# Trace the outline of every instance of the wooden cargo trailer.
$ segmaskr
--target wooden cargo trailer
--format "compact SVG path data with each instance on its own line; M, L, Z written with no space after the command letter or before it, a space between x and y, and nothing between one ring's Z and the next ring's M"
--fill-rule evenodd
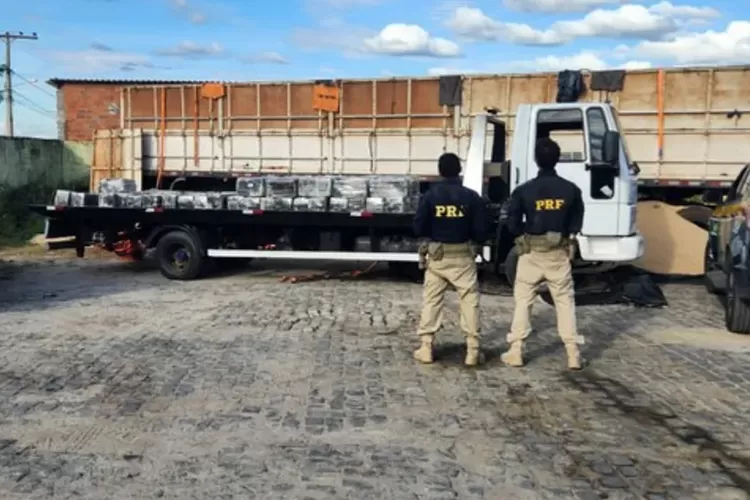
M557 89L557 74L468 75L458 79L430 77L323 82L246 83L134 86L122 88L120 130L97 131L92 187L103 177L121 176L143 181L143 187L151 186L158 175L164 178L162 185L181 177L205 180L261 173L406 174L431 177L435 172L435 159L443 150L454 151L465 158L471 133L472 116L492 107L507 124L507 137L514 133L514 112L520 103L555 101ZM617 109L632 159L639 164L642 190L667 197L691 195L706 189L726 189L750 156L750 66L627 71L621 92L588 91L580 101L611 101ZM584 141L572 136L560 138L567 153L583 152ZM585 74L587 88L592 75Z

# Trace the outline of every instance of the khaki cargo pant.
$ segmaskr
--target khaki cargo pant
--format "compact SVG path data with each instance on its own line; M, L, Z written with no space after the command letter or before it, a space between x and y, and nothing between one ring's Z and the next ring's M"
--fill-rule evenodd
M514 287L514 294L515 308L510 333L507 337L508 342L524 341L529 335L531 331L530 317L533 305L538 295L538 287L545 281L555 304L558 334L566 345L583 343L583 338L578 335L575 314L574 287L571 264L567 248L562 248L548 251L538 251L534 250L519 257Z
M459 299L460 317L460 326L466 338L467 348L479 348L479 296L477 272L475 257L467 245L466 253L451 254L447 252L441 260L432 260L428 258L424 279L422 308L418 334L423 342L432 342L435 334L442 326L445 291L451 286L457 291Z

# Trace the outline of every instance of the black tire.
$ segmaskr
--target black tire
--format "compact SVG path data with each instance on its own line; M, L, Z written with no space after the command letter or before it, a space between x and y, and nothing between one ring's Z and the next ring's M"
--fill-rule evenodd
M730 332L744 334L750 334L750 304L738 297L738 286L735 271L730 270L727 276L725 319L726 327Z
M202 254L200 241L186 232L180 231L173 231L163 236L159 241L156 247L156 258L162 275L171 280L193 280L200 276L205 267L206 259Z
M717 268L709 258L710 248L710 242L707 242L704 252L704 278L703 276L704 284L706 289L709 294L719 294L720 291L715 285L708 275Z
M505 276L509 284L512 286L514 286L517 268L519 256L515 245L510 251L507 256L504 264L505 272Z

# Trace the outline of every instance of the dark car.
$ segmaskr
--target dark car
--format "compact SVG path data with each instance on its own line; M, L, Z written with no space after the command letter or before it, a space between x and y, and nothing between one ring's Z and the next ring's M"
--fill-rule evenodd
M748 248L750 248L750 165L746 165L735 180L724 202L713 211L708 223L708 240L705 253L705 278L707 289L712 293L725 293L725 323L728 330L735 333L750 334L750 271L748 259Z

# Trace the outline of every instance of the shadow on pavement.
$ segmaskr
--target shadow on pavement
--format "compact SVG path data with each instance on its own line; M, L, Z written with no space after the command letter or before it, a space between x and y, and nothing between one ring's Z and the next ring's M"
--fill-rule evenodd
M566 380L579 391L592 397L597 404L601 405L603 411L610 413L613 406L620 414L636 421L641 425L660 428L686 445L695 448L697 456L710 462L725 474L731 480L735 487L750 495L750 459L735 454L710 432L703 428L685 421L676 413L664 405L659 406L641 402L642 397L618 381L602 376L594 371L583 371L578 373L566 375ZM624 435L621 439L627 439Z
M59 307L69 302L88 299L94 299L134 291L146 290L166 284L161 276L153 273L153 267L146 262L108 261L79 263L75 261L39 262L20 262L10 264L12 271L6 274L7 278L0 278L0 313L20 311L29 312Z

